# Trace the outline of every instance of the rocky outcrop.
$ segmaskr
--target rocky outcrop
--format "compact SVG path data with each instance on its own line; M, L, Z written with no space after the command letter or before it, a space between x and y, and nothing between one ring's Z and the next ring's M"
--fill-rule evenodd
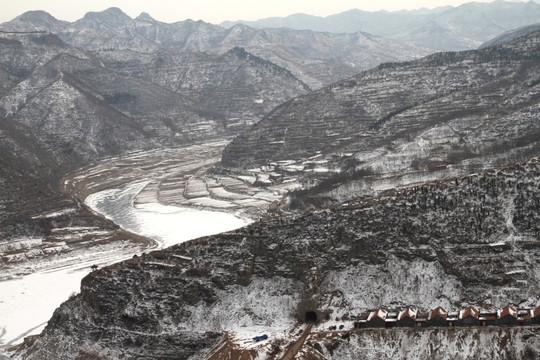
M429 358L448 359L523 359L532 360L538 358L540 354L538 350L540 329L537 327L529 329L495 328L490 329L484 328L471 329L464 331L449 329L423 330L419 331L409 330L399 330L395 331L377 330L354 332L342 338L341 334L329 334L323 337L313 338L308 342L309 349L325 359L348 360L357 359L360 352L365 359L425 359ZM299 359L309 359L317 357L304 356Z
M401 306L415 302L430 310L434 304L458 308L464 304L473 304L482 309L498 308L509 303L527 307L535 306L539 301L539 207L540 159L536 158L527 162L462 178L429 184L382 197L329 209L259 222L242 229L181 244L120 263L92 273L82 281L81 293L63 304L55 313L44 332L18 348L15 358L70 357L98 354L103 357L199 358L220 340L214 333L240 328L282 329L306 318L296 312L306 302L315 301L321 313L333 319L368 308ZM507 333L515 339L523 339L524 347L520 342L490 343L489 349L478 349L463 358L489 354L500 346L500 353L527 354L527 330L514 329ZM454 332L439 331L434 335L438 342L449 346L466 347L468 340L455 338ZM360 341L398 346L408 335L399 332ZM342 345L337 351L346 355L351 347ZM369 356L377 357L375 348ZM358 337L369 337L373 332Z

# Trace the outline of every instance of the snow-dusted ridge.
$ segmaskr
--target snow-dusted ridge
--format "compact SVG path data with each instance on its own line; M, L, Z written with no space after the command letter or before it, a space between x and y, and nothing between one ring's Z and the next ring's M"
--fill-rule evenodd
M106 358L150 354L154 357L200 358L217 344L224 330L240 330L257 335L264 329L275 331L314 316L321 322L315 330L322 334L312 337L303 351L316 351L328 358L347 358L364 345L367 358L376 358L384 352L422 358L432 354L448 359L447 350L463 349L463 359L481 358L496 353L522 357L539 356L537 328L485 329L462 332L446 330L427 330L415 336L413 330L369 331L350 335L350 343L325 334L328 325L350 324L350 316L368 308L393 308L425 303L426 310L445 303L449 309L473 304L479 310L497 309L510 303L522 308L540 306L539 269L540 160L536 158L526 162L461 178L428 184L370 200L318 211L256 222L245 228L180 244L117 264L92 273L83 280L80 294L58 308L41 337L31 338L15 357L39 358L46 350L58 357L73 357L79 354L100 354ZM512 202L513 224L512 242L504 246L490 246L508 237L508 198ZM433 340L444 345L438 350L424 346ZM491 346L472 347L473 337ZM507 342L495 340L503 335ZM412 346L403 351L404 343Z

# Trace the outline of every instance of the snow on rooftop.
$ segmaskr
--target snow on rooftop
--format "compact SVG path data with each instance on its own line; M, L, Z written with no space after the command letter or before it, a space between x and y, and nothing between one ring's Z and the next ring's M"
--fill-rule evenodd
M399 320L400 320L407 316L413 319L415 319L417 314L417 310L409 307L406 308L406 309L399 312L397 318Z

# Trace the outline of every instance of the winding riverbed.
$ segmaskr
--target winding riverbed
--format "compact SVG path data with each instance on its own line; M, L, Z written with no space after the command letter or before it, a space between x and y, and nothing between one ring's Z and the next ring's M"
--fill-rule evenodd
M91 253L86 257L74 259L73 264L38 272L0 283L0 356L3 348L11 346L22 341L25 336L40 333L56 308L72 294L79 291L80 280L87 275L92 264L103 266L132 257L135 251L122 247L113 251L105 251L100 254ZM166 247L192 239L238 228L249 224L252 220L242 218L231 213L162 205L158 203L148 203L135 206L134 199L148 182L133 182L121 188L105 190L88 196L85 202L95 211L100 213L127 230L156 240L158 248Z

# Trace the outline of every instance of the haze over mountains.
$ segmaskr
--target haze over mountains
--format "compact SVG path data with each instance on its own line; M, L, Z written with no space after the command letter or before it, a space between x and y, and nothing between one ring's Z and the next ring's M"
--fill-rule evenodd
M416 44L439 50L464 50L474 48L500 34L521 26L525 23L531 24L540 22L540 4L532 1L524 2L511 2L499 0L488 3L479 3L473 2L454 7L449 6L430 9L390 12L384 11L372 12L355 9L326 17L319 17L302 14L296 14L281 18L270 18L253 21L222 22L220 25L228 28L237 24L242 23L255 28L286 28L327 32L334 33L346 33L365 32L393 39Z
M73 23L62 22L42 11L28 12L7 23L2 24L2 29L20 31L49 31L57 35L68 44L94 52L129 49L144 53L169 50L199 52L221 55L235 47L242 47L250 53L283 67L312 88L316 88L369 68L386 61L397 61L415 58L433 51L426 48L363 33L347 34L336 34L278 29L256 29L240 25L227 29L200 21L195 22L190 20L169 24L156 21L145 13L133 20L118 8L112 8L99 13L89 13L83 18Z

